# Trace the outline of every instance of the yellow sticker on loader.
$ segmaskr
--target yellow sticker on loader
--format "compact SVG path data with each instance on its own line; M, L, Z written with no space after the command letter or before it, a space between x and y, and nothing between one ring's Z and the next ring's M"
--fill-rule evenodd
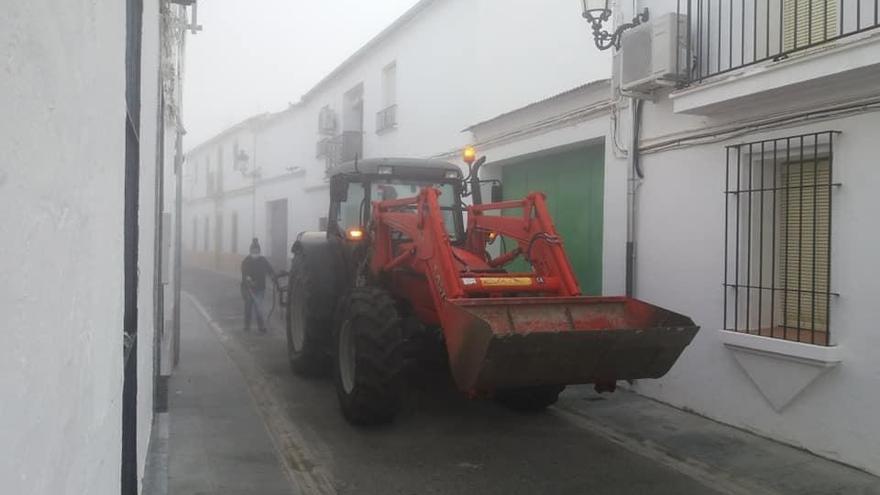
M533 279L529 277L485 277L480 279L481 285L484 287L528 287L533 285Z

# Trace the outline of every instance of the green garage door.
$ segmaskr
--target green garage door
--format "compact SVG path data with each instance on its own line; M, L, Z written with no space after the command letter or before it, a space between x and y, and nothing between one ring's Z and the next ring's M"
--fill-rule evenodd
M531 192L544 192L547 196L548 206L557 228L563 239L566 249L583 292L587 295L601 295L602 287L603 204L604 198L604 146L592 146L540 157L503 167L504 192L506 199L519 199Z

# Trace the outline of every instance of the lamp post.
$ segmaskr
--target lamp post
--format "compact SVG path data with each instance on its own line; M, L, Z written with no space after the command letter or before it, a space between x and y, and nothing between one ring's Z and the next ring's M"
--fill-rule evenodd
M591 25L595 43L598 49L605 50L612 48L619 49L620 45L621 37L624 31L639 25L649 20L649 10L646 8L635 16L630 22L620 25L611 33L602 27L610 20L613 12L610 6L610 0L581 0L583 11L583 16Z

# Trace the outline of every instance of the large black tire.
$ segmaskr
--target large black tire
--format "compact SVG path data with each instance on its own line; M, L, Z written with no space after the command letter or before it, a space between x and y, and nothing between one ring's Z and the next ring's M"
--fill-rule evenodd
M358 425L374 425L391 422L401 408L405 389L404 376L403 336L400 318L393 298L381 288L355 288L346 299L342 323L337 331L336 344L336 390L343 414L349 422Z
M308 377L326 376L330 369L330 358L321 339L330 340L330 326L315 313L322 303L316 298L317 293L311 280L305 258L298 254L293 261L289 277L286 319L287 351L291 370L298 375Z
M565 386L555 385L549 385L547 386L539 386L500 390L496 391L495 398L498 402L513 410L524 412L539 412L554 404L558 401L559 394L564 390Z

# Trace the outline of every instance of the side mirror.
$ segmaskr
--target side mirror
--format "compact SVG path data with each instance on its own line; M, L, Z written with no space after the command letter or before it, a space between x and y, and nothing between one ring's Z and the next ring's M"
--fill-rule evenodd
M347 200L348 196L348 191L349 183L343 180L336 180L331 182L330 193L332 201L337 202L343 202Z
M491 189L491 201L494 203L500 202L504 200L503 187L502 182L493 182Z

